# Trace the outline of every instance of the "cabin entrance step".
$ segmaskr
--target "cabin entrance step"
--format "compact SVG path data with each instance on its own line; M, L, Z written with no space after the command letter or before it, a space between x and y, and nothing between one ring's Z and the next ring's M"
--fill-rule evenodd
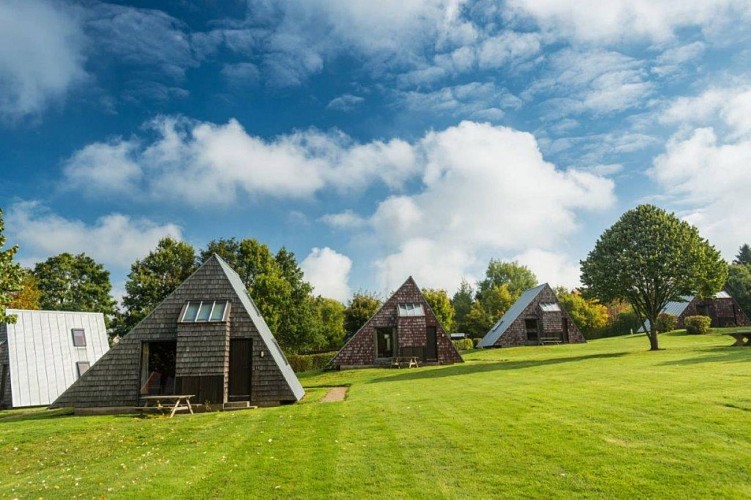
M223 408L224 411L240 410L245 409L254 409L258 406L251 406L249 401L234 401L230 402L224 403Z

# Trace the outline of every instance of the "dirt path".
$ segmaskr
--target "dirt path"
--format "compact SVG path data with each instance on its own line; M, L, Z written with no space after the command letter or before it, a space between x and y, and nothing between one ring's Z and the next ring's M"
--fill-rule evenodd
M348 388L349 387L332 387L328 392L322 399L321 402L325 403L343 401L345 398Z

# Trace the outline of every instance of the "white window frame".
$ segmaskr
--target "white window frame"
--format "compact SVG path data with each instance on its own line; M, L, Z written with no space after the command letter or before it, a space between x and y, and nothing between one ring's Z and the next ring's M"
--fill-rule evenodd
M226 322L229 314L230 306L230 300L192 300L186 302L181 312L179 321L182 323L213 323ZM220 319L211 319L215 308L217 304L225 304L224 311ZM194 319L186 319L186 316L191 304L197 304L198 308ZM204 305L212 304L211 305L207 319L199 319L198 317Z

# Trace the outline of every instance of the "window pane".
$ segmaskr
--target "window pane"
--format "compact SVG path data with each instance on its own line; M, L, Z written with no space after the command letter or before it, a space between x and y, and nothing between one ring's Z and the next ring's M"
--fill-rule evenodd
M208 321L212 308L213 302L202 302L200 307L196 321Z
M187 322L191 322L195 321L198 311L200 303L194 302L189 302L184 315L183 321Z
M224 313L226 306L226 302L215 302L213 310L210 319L212 321L222 321Z
M85 333L84 329L72 329L73 345L77 347L86 347Z
M77 362L78 375L79 377L83 375L90 367L90 366L89 362Z

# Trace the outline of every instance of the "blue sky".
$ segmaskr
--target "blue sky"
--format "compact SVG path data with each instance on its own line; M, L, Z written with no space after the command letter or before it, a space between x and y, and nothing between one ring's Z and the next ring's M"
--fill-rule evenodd
M333 0L125 2L10 0L0 4L0 205L4 210L9 241L20 245L19 259L27 265L64 251L87 253L110 269L116 294L120 294L131 262L146 255L165 234L202 246L219 237L249 237L294 251L318 293L345 301L358 288L386 293L412 274L421 286L446 288L452 294L462 278L479 279L490 258L515 259L531 267L541 281L570 286L578 284L578 266L598 237L624 211L642 202L655 203L692 222L729 258L751 237L751 170L751 4L746 0L634 0L380 1Z

